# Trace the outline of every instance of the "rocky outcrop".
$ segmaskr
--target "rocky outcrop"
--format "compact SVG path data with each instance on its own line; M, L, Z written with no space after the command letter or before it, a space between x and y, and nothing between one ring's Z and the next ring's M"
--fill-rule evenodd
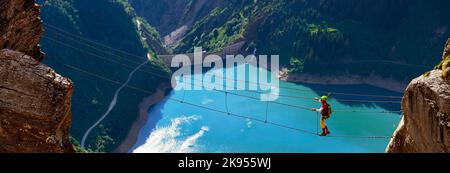
M158 31L161 35L164 46L172 49L176 47L177 45L190 30L195 23L210 13L215 8L220 6L225 1L213 0L198 0L194 1L190 0L156 0L152 1L142 0L130 0L129 2L134 8L138 16L145 18L151 25L155 26ZM150 40L155 38L147 36L149 44L153 46L152 49L158 52L167 51L152 45L158 45L159 40ZM149 34L142 31L145 36ZM167 52L163 52L161 53L167 54Z
M49 67L39 62L43 57L38 45L39 40L42 32L42 25L39 18L39 11L38 7L34 5L34 0L2 0L0 3L0 35L2 36L0 40L0 63L0 152L74 152L72 145L69 141L69 132L71 121L71 113L70 109L73 84L70 80L61 76Z
M387 153L414 153L419 152L446 153L450 152L450 81L443 77L443 72L447 67L439 65L436 69L412 81L407 88L402 103L402 107L404 112L404 116L387 149ZM450 52L450 38L446 46L443 57L443 62L446 61Z
M144 0L129 0L130 4L133 6L136 11L138 16L144 17L150 24L156 27L160 34L164 36L167 35L183 26L189 27L202 18L208 14L214 8L219 6L222 2L218 0L199 0L195 1L189 0L156 0L152 1Z
M442 61L436 68L437 69L439 69L443 71L441 76L442 76L443 79L448 80L450 79L450 38L447 42L443 56L443 60Z
M450 55L450 39L448 39L446 45L445 50L443 56L444 57L446 57Z
M36 59L40 61L43 59L43 54L40 50L39 45L40 38L43 31L43 27L39 16L40 10L38 5L35 5L34 0L2 0L0 3L0 49L9 49L19 51L31 56Z
M45 65L41 64L37 64L33 58L20 52L5 49L0 51L0 77L1 81L0 86L0 152L69 152L74 151L69 141L69 129L71 121L70 103L73 87L73 83L69 80L55 73L52 69Z

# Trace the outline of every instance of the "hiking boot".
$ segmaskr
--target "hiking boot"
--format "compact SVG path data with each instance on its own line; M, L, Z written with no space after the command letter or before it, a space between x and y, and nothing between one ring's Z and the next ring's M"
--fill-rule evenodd
M327 126L325 129L325 133L326 135L330 134L330 132Z
M322 128L322 133L318 135L321 136L326 136L327 134L325 127L323 130Z

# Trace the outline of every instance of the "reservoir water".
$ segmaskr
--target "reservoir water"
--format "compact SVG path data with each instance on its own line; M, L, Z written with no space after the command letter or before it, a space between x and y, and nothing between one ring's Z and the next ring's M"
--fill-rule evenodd
M145 126L141 129L136 143L129 152L137 152L152 153L165 152L230 153L236 152L259 153L284 153L288 152L301 153L341 153L380 153L385 151L390 138L370 138L370 136L391 136L401 119L401 115L397 113L379 113L383 111L389 111L400 110L400 104L380 103L376 101L399 101L399 98L387 98L349 95L341 94L332 94L329 102L334 110L354 110L358 112L335 112L327 122L333 136L341 137L322 137L293 129L301 129L313 133L318 132L317 114L311 111L269 102L264 102L230 94L226 95L222 92L206 90L196 91L173 90L163 101L152 107L148 114L148 120ZM338 93L350 93L368 95L401 96L402 94L366 85L316 85L291 83L280 81L280 95L306 97L311 99L304 99L280 96L276 102L305 107L318 108L320 104L312 99L323 94L319 91L332 91ZM205 109L171 100L171 98L213 109L225 111L228 105L228 111L234 114L245 115L252 118L245 118L233 116ZM254 119L265 120L267 114L267 121L293 128L286 128L254 120ZM258 97L259 94L243 91L231 91L239 94ZM375 102L362 102L340 101L341 100L369 100Z

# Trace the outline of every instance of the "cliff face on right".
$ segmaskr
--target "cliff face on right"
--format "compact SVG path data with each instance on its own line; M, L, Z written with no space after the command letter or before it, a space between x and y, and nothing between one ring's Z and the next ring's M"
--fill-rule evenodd
M434 70L415 79L410 83L405 92L402 103L402 107L404 112L404 116L389 145L385 152L392 153L446 153L450 152L450 82L449 78L450 74L450 38L445 47L442 61Z

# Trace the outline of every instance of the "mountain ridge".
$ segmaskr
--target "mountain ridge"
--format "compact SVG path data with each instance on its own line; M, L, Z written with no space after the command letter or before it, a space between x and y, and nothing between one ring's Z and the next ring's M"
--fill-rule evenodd
M289 69L290 73L311 73L321 75L329 73L343 76L350 74L365 76L375 74L384 78L392 78L400 82L407 83L414 77L420 75L424 70L423 66L431 67L439 58L440 46L444 44L449 33L450 21L447 17L450 12L443 7L450 5L449 1L439 0L425 1L384 0L380 1L358 0L337 0L301 1L297 0L285 1L278 0L272 1L258 0L260 1L221 2L207 8L207 13L202 13L195 18L196 22L185 31L175 34L176 39L170 41L175 53L192 52L193 46L202 46L204 50L213 51L243 39L247 40L247 44L243 51L251 54L256 47L258 54L279 54L282 66ZM174 0L166 1L158 0L150 2L132 0L131 5L141 9L138 13L148 20L151 25L158 26L158 22L146 16L166 16L163 21L172 21L177 24L184 21L162 10L156 14L151 10L144 10L163 6L171 1L173 6L181 2L188 4L187 0ZM169 30L156 27L159 32L168 33L179 29L177 25Z

